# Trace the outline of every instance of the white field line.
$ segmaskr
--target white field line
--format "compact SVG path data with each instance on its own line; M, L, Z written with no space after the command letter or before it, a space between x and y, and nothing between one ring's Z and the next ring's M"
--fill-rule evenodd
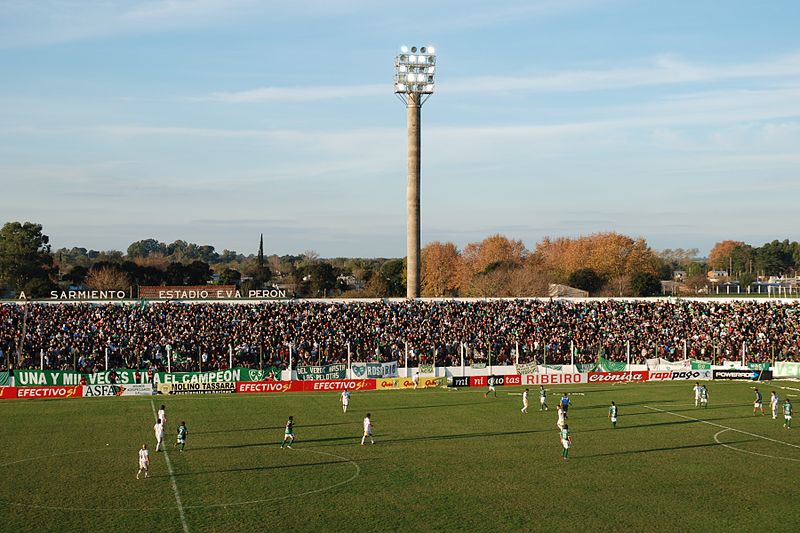
M184 533L189 533L189 530L184 509L177 486L171 461L168 454L167 447L168 447L165 443L163 451L170 476L171 486L174 494L178 509L182 526ZM154 418L157 417L154 401L151 398L150 402Z
M719 439L719 435L731 430L729 429L722 429L714 435L714 440L719 444L723 446L732 450L744 453L770 458L782 460L787 460L795 462L800 462L800 459L778 456L760 453L742 449L722 442Z
M793 444L757 434L719 424L696 418L649 406L642 406L648 409L668 414L682 418L699 422L727 430L738 432L747 435L796 448L800 448L800 445Z

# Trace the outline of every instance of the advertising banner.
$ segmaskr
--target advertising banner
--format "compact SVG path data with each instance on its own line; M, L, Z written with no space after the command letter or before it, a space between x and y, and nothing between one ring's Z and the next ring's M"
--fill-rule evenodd
M531 374L521 376L521 385L529 385L570 384L582 384L588 382L588 374L584 373L575 373L571 374L565 373L555 373L553 374Z
M488 387L488 380L489 376L470 376L470 387ZM494 376L495 380L494 385L497 386L503 386L507 383L505 380L506 376L496 375L498 376Z
M531 374L535 373L538 366L534 361L533 363L525 363L516 365L516 370L517 374L523 375L527 374Z
M429 377L425 377L420 379L419 384L419 388L430 388L445 387L447 383L445 377L435 377L437 378Z
M712 370L682 370L680 371L650 371L649 374L648 381L694 380L696 381L703 380L712 380Z
M82 392L84 397L113 397L122 395L123 387L116 385L85 385Z
M385 378L376 380L376 389L381 390L389 390L412 389L414 384L412 379L408 378Z
M236 383L232 382L182 382L180 383L159 383L156 388L160 394L167 394L171 395L184 394L219 394L236 392Z
M599 383L630 382L628 381L637 382L647 381L649 376L649 371L631 371L627 372L615 371L613 372L590 372L588 375L588 383Z
M763 371L746 369L725 369L721 370L713 370L713 380L722 380L768 380L772 379L772 372L768 370Z
M145 384L134 384L121 385L122 392L121 396L151 396L156 393L154 389L152 384L145 383Z
M235 368L221 370L204 372L191 372L175 373L157 372L154 376L155 383L180 383L203 382L221 382L252 381L251 378L252 369Z
M333 365L317 366L298 366L296 370L298 380L342 380L346 378L346 372L347 368L346 364L331 364Z
M82 396L83 388L79 386L60 386L52 387L48 386L38 387L17 387L17 398L78 398Z
M0 399L13 399L17 398L16 387L0 386Z
M522 376L518 375L505 375L504 378L504 384L507 386L512 386L521 385Z
M335 391L342 391L346 389L351 391L368 390L375 390L376 386L375 380L368 380L308 380L302 383L302 388L304 392Z
M261 381L257 382L236 382L236 389L237 393L273 393L296 392L302 391L302 382L296 381Z
M378 379L383 378L392 378L398 376L398 364L395 360L394 362L382 363L366 363L360 362L351 364L352 377L357 379L372 378Z
M453 387L470 387L470 376L459 376L457 377L453 377L452 384Z
M776 362L775 364L773 373L775 378L781 378L785 377L792 378L800 378L800 363L792 362Z

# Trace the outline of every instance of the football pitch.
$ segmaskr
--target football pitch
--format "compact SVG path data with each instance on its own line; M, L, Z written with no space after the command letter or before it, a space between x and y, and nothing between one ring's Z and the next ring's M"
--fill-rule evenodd
M550 386L547 412L539 412L538 387L531 387L529 413L521 414L521 387L498 388L497 398L484 398L482 389L353 392L348 412L343 415L338 393L130 397L110 399L10 400L1 402L2 442L0 449L0 531L260 531L276 529L308 531L516 531L520 530L669 531L800 531L800 427L784 430L782 414L752 417L753 383L707 382L711 398L707 409L695 408L691 381L641 384ZM574 443L568 463L562 460L554 405L565 390L573 395L568 421ZM153 432L154 412L163 403L168 411L167 453L156 453ZM758 384L766 401L772 389L800 404L800 384L776 381ZM150 479L136 480L137 452L143 442L151 449ZM287 416L294 415L296 439L292 449L279 448ZM176 425L185 420L190 431L185 453L173 448ZM361 447L362 418L371 412L376 443ZM613 399L620 409L618 426L613 430L606 414Z

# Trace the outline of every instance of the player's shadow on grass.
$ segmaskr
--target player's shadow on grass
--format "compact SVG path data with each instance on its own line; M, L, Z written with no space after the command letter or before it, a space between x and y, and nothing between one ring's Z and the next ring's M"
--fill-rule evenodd
M721 447L722 445L715 442L708 443L687 445L665 447L622 451L601 453L596 454L580 455L579 458L588 458L605 457L627 455L631 455L647 453L661 452L692 449L710 447ZM737 444L754 441L757 439L747 439L725 444Z
M486 401L476 401L474 402L455 403L447 404L429 404L413 406L385 407L387 408L375 408L371 410L375 412L384 411L405 410L418 409L441 408L447 408L452 407L473 405L486 404Z
M207 434L224 433L267 430L281 430L285 428L284 424L279 426L265 427L253 427L230 429L203 431L192 431L193 435ZM352 421L350 422L324 423L322 424L311 424L295 425L296 428L304 428L319 427L343 425L357 424L359 421Z
M227 449L236 449L256 447L271 447L277 444L272 441L268 442L258 442L243 444L220 445L216 446L193 447L192 450L204 450ZM299 443L327 442L351 440L361 437L360 436L356 437L354 432L354 435L343 437L335 437L316 439L304 439L296 441Z
M352 464L352 460L329 460L325 461L320 461L305 463L282 465L259 466L197 471L193 472L184 472L174 473L174 477L200 476L205 475L225 473L255 472L299 468L334 465L338 464L347 465ZM152 477L170 478L170 475L149 476ZM364 459L358 461L360 463L378 459ZM291 449L286 452L291 453Z
M539 429L535 430L515 431L498 432L496 431L488 432L464 433L459 434L439 435L431 435L412 437L406 437L383 439L379 434L375 440L381 444L426 441L451 440L479 438L495 438L499 436L505 436L522 435L538 433L548 433L552 431L548 429ZM319 439L322 441L331 439ZM353 440L352 436L347 439ZM314 442L312 440L303 442Z

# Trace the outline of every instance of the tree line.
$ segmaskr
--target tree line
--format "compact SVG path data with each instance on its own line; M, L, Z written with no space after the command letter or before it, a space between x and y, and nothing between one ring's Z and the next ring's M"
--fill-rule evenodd
M732 240L717 242L706 260L697 257L698 249L652 250L644 239L608 232L573 238L545 238L529 251L522 241L497 234L460 248L451 242L431 242L422 249L421 280L423 297L522 297L547 295L550 284L562 284L588 291L592 296L648 296L661 294L661 280L672 280L676 271L683 271L686 285L696 290L708 283L707 270L723 270L743 284L749 284L759 276L796 274L800 260L800 243L776 240L758 247ZM200 285L211 283L235 285L244 291L277 284L299 297L399 297L405 295L405 260L401 258L321 258L311 250L298 255L265 255L262 234L256 253L246 255L227 249L218 254L214 247L177 240L169 244L151 238L132 242L125 252L89 250L77 247L53 250L40 224L28 222L7 222L0 231L0 295L12 296L21 292L33 297L47 295L51 290L77 288L124 290L137 285Z

